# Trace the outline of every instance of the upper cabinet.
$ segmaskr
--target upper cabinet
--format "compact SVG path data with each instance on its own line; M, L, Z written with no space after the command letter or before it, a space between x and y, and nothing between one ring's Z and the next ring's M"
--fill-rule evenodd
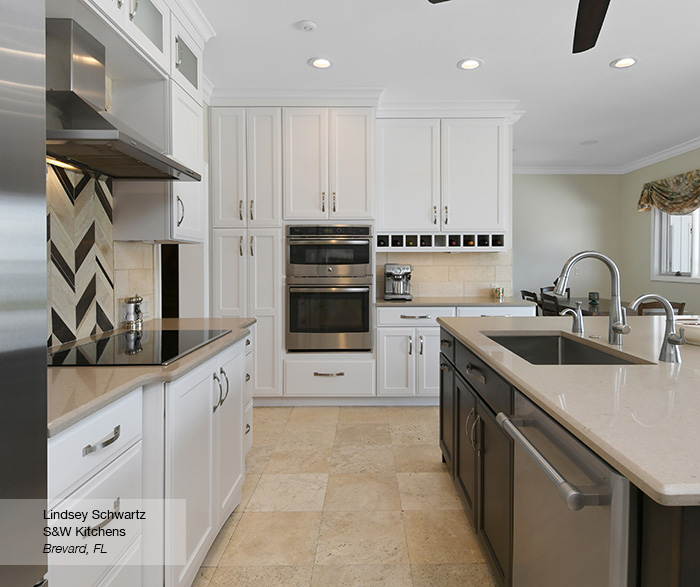
M127 17L124 25L124 29L128 36L166 72L170 71L170 44L169 40L170 24L170 9L164 0L123 0L127 8Z
M281 227L282 192L281 187L281 109L268 107L258 108L211 108L211 121L212 223L213 228L265 227Z
M284 216L286 220L368 219L373 217L373 111L368 108L329 109L325 108L285 108L283 112L284 148Z
M499 119L398 119L378 121L378 183L380 192L377 231L474 232L507 232L509 225L510 143L507 123Z
M177 18L173 15L171 19L170 49L171 55L169 72L172 78L200 104L202 100L201 77L202 51L191 36Z

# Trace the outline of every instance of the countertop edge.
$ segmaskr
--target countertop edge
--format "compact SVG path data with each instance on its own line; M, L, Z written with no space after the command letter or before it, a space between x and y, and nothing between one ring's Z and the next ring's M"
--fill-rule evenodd
M112 369L135 371L134 376L124 383L117 385L95 398L80 405L67 413L47 422L47 437L51 438L138 388L146 385L158 383L166 383L179 378L201 365L225 349L238 343L251 333L248 328L258 321L254 318L240 319L236 327L229 327L231 332L201 347L168 365L164 366L106 367L48 367L49 370L61 370L65 372L69 370L76 372L87 369L97 369L101 370Z
M379 298L375 301L377 307L419 307L423 306L456 307L474 307L495 305L509 307L524 307L537 306L534 302L511 297L500 300L486 296L476 297L414 297L411 301L403 300L387 300Z

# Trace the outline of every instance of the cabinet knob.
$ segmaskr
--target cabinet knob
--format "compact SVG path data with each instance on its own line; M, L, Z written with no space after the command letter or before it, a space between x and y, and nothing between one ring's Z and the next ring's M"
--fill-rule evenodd
M245 434L249 434L251 431L251 427L249 423L247 423L245 429Z

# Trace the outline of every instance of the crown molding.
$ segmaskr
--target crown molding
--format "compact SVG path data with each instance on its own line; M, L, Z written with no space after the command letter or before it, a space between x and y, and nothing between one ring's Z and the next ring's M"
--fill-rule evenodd
M700 137L681 144L637 160L621 167L620 173L625 174L651 165L691 151L696 149L700 149Z
M329 89L325 88L311 89L263 89L215 88L211 89L209 106L306 106L331 107L356 106L376 107L384 89L373 88L345 89Z
M209 78L204 74L202 74L202 85L203 99L207 104L211 104L211 97L214 90L213 84Z
M201 49L212 37L216 36L216 32L208 20L195 0L170 0L170 4L178 8L178 18L183 18L188 20L194 27L202 42Z
M494 118L505 119L511 124L520 119L526 112L516 110L519 100L477 101L441 101L425 100L423 101L382 101L377 110L377 118Z

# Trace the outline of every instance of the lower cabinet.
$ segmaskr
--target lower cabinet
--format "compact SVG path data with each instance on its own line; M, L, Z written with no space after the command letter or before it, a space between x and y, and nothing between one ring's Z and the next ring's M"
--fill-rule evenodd
M407 328L377 328L378 365L377 370L378 385L377 389L378 395L389 396L393 395L400 396L414 395L421 396L437 396L439 392L439 328Z
M458 341L454 341L454 354L452 345L442 345L441 366L440 413L441 430L440 444L444 458L453 477L453 481L484 553L498 584L502 586L511 586L512 540L512 496L513 444L495 420L496 411L511 412L512 388ZM440 338L448 342L453 340L444 330Z
M182 377L165 385L165 521L164 525L165 569L165 585L169 587L190 586L206 554L221 526L241 500L241 491L244 478L242 432L242 379L245 343L240 342ZM185 508L185 515L180 515L182 504Z
M291 397L334 397L375 396L375 363L373 359L364 359L359 357L353 360L342 355L326 354L318 358L308 359L314 355L305 354L303 359L294 357L284 360L284 377L285 395Z

